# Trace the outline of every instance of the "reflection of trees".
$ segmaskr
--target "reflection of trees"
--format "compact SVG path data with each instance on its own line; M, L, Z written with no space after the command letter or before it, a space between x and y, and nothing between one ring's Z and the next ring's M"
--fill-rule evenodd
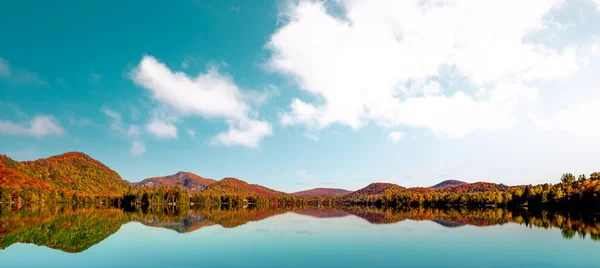
M559 228L564 239L584 238L588 236L595 241L600 241L600 220L595 214L568 214L541 212L512 211L505 209L484 208L478 209L456 208L408 208L400 210L363 206L321 207L277 207L273 206L249 208L210 206L168 206L140 207L123 210L119 208L84 205L42 206L15 208L0 207L0 250L16 243L31 243L67 252L81 252L102 241L119 230L122 224L129 222L138 222L147 226L170 229L182 233L191 232L208 226L219 225L228 228L233 228L253 221L257 221L288 212L319 218L336 218L352 214L364 219L373 224L391 224L406 220L423 221L432 221L446 227L457 227L465 225L482 226L489 226L513 223L535 228Z
M130 222L139 222L147 226L170 229L182 233L191 232L207 226L218 225L230 228L239 226L251 221L258 221L288 211L286 208L268 207L250 209L219 207L160 206L148 207L141 207L124 210L112 207L99 207L88 205L53 205L49 206L39 205L20 207L0 207L0 249L6 248L16 243L31 243L67 252L81 252L102 241L119 230L122 224Z
M15 243L32 243L67 252L81 252L98 243L119 230L120 226L126 221L123 211L114 208L100 209L89 207L55 207L35 206L37 207L22 208L17 211L10 212L3 208L0 213L0 248L4 249Z
M405 220L413 220L420 221L424 220L433 221L447 227L455 227L463 225L484 226L500 225L511 222L530 227L545 228L559 228L564 238L571 239L578 235L581 238L586 238L588 234L592 240L600 241L600 219L594 214L571 214L551 213L543 211L534 213L522 211L513 211L505 209L484 208L480 209L454 208L438 209L440 208L409 208L400 210L386 209L381 209L373 207L355 206L342 208L343 209L374 224L386 224L399 222Z

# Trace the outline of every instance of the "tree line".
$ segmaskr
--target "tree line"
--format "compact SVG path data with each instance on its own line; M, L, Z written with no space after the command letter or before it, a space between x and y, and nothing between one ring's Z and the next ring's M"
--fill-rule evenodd
M285 194L273 196L269 196L248 192L240 192L230 191L222 194L216 191L202 191L194 193L190 193L179 186L154 188L150 187L142 187L137 189L130 185L121 195L95 195L73 191L46 190L38 188L29 188L0 186L0 203L102 203L120 206L133 206L145 204L155 204L166 205L195 203L200 204L213 204L218 205L225 204L233 207L251 204L310 204L315 205L338 204L373 205L388 207L427 206L503 206L539 208L544 209L550 208L565 209L600 209L600 171L588 175L575 176L569 172L562 175L559 184L546 184L504 187L489 183L479 183L471 184L467 187L456 186L438 189L420 188L405 188L397 187L382 194L334 196L324 197L303 198Z

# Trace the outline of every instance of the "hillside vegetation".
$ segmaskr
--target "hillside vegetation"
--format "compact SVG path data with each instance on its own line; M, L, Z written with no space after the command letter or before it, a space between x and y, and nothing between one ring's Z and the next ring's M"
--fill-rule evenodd
M122 195L130 186L128 182L123 180L120 175L100 162L82 153L76 152L72 152L33 161L16 161L4 155L0 156L0 202L18 202L63 201L74 198L114 197Z

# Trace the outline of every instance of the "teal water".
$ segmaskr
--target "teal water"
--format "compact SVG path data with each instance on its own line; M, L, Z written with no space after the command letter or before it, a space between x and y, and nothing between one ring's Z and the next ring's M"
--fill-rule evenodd
M578 218L549 214L532 215L499 210L419 210L401 211L356 208L350 209L241 210L162 211L158 214L150 212L125 212L115 209L92 209L36 211L5 211L0 214L0 238L3 248L0 252L0 264L4 267L330 267L600 267L600 242L598 238L598 224L595 217Z

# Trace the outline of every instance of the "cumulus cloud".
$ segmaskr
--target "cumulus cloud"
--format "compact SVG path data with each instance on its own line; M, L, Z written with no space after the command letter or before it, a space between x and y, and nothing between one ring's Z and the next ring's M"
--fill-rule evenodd
M177 128L171 123L167 121L162 120L158 118L154 118L151 122L146 125L146 130L152 134L159 138L177 138Z
M131 154L137 156L141 155L145 153L146 149L145 145L142 142L135 140L132 143L132 145L130 151Z
M268 136L272 134L272 128L267 122L255 120L245 120L247 121L242 121L237 124L230 124L228 131L220 133L213 139L213 143L221 144L227 146L231 146L238 145L247 147L254 148L258 147L258 143L263 137Z
M253 119L249 116L255 113L245 99L246 97L228 74L222 74L216 66L209 67L206 72L194 77L190 77L184 73L171 71L168 67L151 56L145 56L136 68L131 71L130 77L138 85L149 90L153 98L174 111L181 116L198 116L206 118L216 118L225 119L230 129L214 137L213 142L228 146L233 145L239 145L249 147L257 147L260 140L265 137L272 134L272 130L268 122Z
M468 0L442 1L391 1L345 0L333 2L297 1L284 9L282 26L270 37L267 47L272 53L267 65L273 70L293 78L301 89L314 97L311 102L298 98L293 99L287 112L279 114L282 125L300 124L319 129L335 123L349 126L356 129L371 121L387 126L403 125L428 128L438 136L461 137L478 130L506 129L514 126L514 107L533 96L527 83L567 77L577 71L581 63L581 49L572 45L558 50L539 43L527 42L528 35L547 28L544 17L552 10L560 7L561 1L548 0L516 1L474 1ZM450 90L436 81L455 77L463 78L472 87L481 89L481 95L471 95L462 88ZM326 5L340 5L334 9Z
M6 78L15 85L36 85L40 86L48 84L46 81L40 78L37 73L22 69L16 68L12 68L7 61L0 57L0 77Z
M230 76L221 74L216 66L210 67L206 73L201 74L194 78L188 77L185 73L179 72L173 72L165 65L159 62L153 57L149 56L145 56L136 68L131 71L131 77L135 83L147 89L151 92L153 98L167 105L183 115L196 115L211 118L217 118L221 117L237 119L245 118L249 108L242 100L242 97L239 89Z
M51 135L55 135L59 136L65 133L64 129L60 126L60 122L52 116L48 115L40 115L35 117L26 123L16 123L9 121L0 121L0 134L9 135L20 135L31 136L37 138L41 138L45 136Z
M273 85L267 85L264 90L260 91L249 91L244 94L244 99L248 102L258 106L265 104L269 99L276 96L280 94L278 87L277 87Z
M393 142L397 143L403 139L405 135L405 133L401 132L390 132L388 135L388 136Z
M600 136L600 100L593 100L585 102L571 105L556 112L556 113L553 117L547 118L540 117L533 113L529 113L529 117L538 129L545 131L568 133L576 137L589 138L596 138Z
M132 124L127 125L122 121L122 117L120 113L116 111L110 109L104 106L101 110L105 115L111 119L111 125L110 123L111 132L120 135L124 137L132 142L132 146L129 152L133 155L138 156L142 154L147 150L143 142L139 140L140 131L140 127L136 125Z

